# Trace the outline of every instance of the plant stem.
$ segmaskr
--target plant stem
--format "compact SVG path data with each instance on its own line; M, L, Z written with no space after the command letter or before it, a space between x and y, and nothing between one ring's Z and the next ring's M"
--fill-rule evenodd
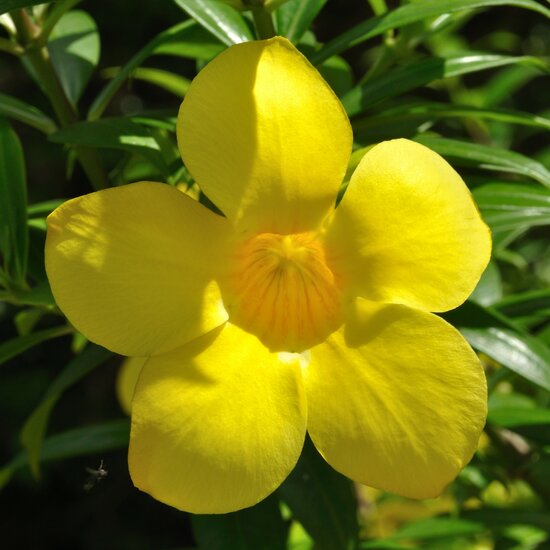
M47 96L62 128L78 122L79 118L76 110L67 97L53 66L47 48L36 44L36 39L39 35L39 30L33 23L24 9L12 11L11 16L16 27L19 41L25 52L25 56L35 72L37 78ZM75 153L84 171L95 189L105 188L107 179L97 153L94 149L83 147L75 147Z
M0 49L1 51L5 51L14 55L20 55L23 53L23 49L18 46L11 41L7 39L0 37Z
M256 29L257 35L259 39L267 39L275 36L276 32L271 14L266 9L263 4L262 0L245 0L244 4L251 9Z

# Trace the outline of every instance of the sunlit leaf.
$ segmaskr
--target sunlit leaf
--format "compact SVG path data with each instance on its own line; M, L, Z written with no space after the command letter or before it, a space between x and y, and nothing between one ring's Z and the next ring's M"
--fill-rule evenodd
M276 10L276 25L278 34L286 37L294 43L298 43L317 15L326 3L327 0L290 0Z
M540 163L516 152L480 144L432 136L421 135L416 137L415 141L424 144L441 155L451 160L454 165L458 164L477 167L484 170L505 172L517 174L529 177L550 188L550 172Z
M442 316L459 329L474 349L485 354L504 366L544 389L550 390L550 347L536 337L522 331L509 319L493 309L468 301L457 309L446 313Z
M527 183L523 184L501 183L490 183L476 188L473 193L477 203L481 210L485 221L490 225L493 233L505 231L521 226L530 227L544 225L550 225L550 190Z
M407 524L399 529L391 535L391 539L401 539L426 540L473 535L486 531L486 527L481 523L457 518L443 517L435 517L415 521Z
M37 129L47 134L55 131L56 125L54 121L35 107L16 98L0 93L0 115L12 118Z
M160 146L149 129L129 118L107 118L102 120L81 122L65 128L54 133L49 136L50 140L57 143L65 143L73 145L83 145L93 147L117 149L139 154L151 161L165 175L168 171L160 151Z
M176 4L184 10L210 33L227 45L230 45L247 41L253 39L253 36L243 17L232 7L217 0L174 0Z
M76 105L88 82L99 60L100 52L100 40L96 23L89 14L83 11L76 10L64 14L55 26L48 43L48 49L54 66L67 96L72 103Z
M132 80L140 80L157 86L175 95L180 98L184 96L188 89L190 84L190 80L169 71L148 67L138 67L133 71L131 76ZM114 78L120 72L120 68L112 68L102 71L102 75L108 78Z

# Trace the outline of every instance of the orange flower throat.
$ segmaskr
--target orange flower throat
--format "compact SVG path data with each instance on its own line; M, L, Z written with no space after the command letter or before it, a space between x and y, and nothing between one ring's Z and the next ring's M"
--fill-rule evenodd
M341 294L337 279L327 263L325 252L315 233L304 233L285 235L262 233L247 240L239 247L230 276L230 290L231 302L228 306L231 321L254 334L272 351L301 352L321 342L341 325Z

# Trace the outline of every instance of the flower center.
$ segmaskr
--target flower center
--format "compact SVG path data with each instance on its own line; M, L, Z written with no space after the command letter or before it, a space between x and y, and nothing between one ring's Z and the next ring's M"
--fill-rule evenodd
M327 264L324 250L313 233L305 233L286 235L262 233L244 242L238 250L230 277L230 303L226 304L232 321L260 338L265 345L273 351L301 352L321 342L341 324L341 297L337 279Z

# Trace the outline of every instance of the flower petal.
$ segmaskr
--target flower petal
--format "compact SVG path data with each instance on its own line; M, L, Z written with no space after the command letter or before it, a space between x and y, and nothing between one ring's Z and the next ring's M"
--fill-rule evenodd
M122 409L126 414L130 415L132 406L132 402L135 389L139 375L145 363L150 358L146 357L126 357L118 371L116 382L116 392L117 398Z
M313 66L285 38L277 37L269 40L249 42L233 46L223 52L202 70L193 82L182 104L178 119L178 141L183 160L205 193L239 229L284 233L297 232L314 228L333 204L339 186L345 173L351 150L352 137L350 124L341 103Z
M140 376L134 397L132 413L132 427L129 458L130 472L135 485L158 500L182 510L197 513L225 513L253 505L275 490L294 467L302 449L306 427L306 407L298 359L269 352L258 339L233 325L228 324L175 351L151 358L146 364Z
M304 373L308 403L308 430L315 445L324 457L336 470L361 483L412 498L436 497L472 457L486 418L486 382L479 360L457 330L437 316L398 305L387 305L359 300L345 327L336 332L324 343L311 350L311 363Z
M214 280L223 262L223 255L231 229L226 220L214 214L176 189L163 184L143 182L89 194L66 202L49 216L46 249L46 269L56 302L74 326L91 340L124 355L145 356L175 348L223 323L227 318L218 287Z
M381 143L367 152L354 173L343 200L336 210L334 218L326 236L336 269L341 271L354 293L375 301L398 303L429 311L445 311L460 305L474 289L489 260L491 245L489 229L482 221L469 191L460 177L444 159L424 146L404 139L398 139Z

